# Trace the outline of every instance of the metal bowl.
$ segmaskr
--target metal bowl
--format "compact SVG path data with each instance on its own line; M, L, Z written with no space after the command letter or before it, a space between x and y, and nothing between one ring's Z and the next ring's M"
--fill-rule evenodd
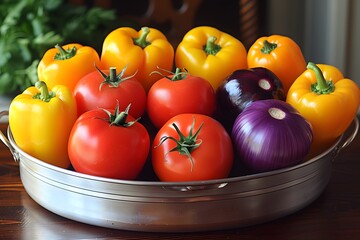
M332 162L336 157L340 150L350 144L357 134L359 127L359 119L355 118L347 133L339 138L334 145L321 154L293 167L263 173L206 181L180 182L138 181L118 180L91 176L66 169L59 168L43 162L27 154L16 145L9 127L7 133L7 138L0 132L0 138L10 150L15 160L19 162L21 180L27 192L34 201L55 214L77 221L93 225L116 229L153 232L189 232L227 229L253 225L273 220L293 213L305 207L315 200L323 191L327 185L331 175ZM0 116L8 114L3 112Z

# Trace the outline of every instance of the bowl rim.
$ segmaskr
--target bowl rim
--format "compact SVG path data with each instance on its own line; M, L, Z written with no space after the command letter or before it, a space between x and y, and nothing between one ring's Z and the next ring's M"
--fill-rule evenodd
M9 126L8 125L7 133L9 141L11 145L19 156L19 162L23 161L22 156L36 164L40 166L62 174L93 181L138 186L168 187L181 186L190 186L213 185L218 184L235 182L263 178L276 175L281 174L299 169L309 165L321 159L328 154L336 149L336 148L340 143L343 138L343 134L325 151L320 154L309 159L304 160L300 163L293 166L265 172L248 174L239 176L216 179L209 180L193 181L183 181L177 182L161 181L133 180L127 180L117 179L95 176L78 172L74 170L66 169L62 168L52 165L34 157L20 149L15 142L13 137Z

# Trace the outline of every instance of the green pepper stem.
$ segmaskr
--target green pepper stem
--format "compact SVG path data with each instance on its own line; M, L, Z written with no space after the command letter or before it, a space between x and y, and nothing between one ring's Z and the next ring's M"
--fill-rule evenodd
M214 36L212 36L208 38L206 44L203 48L203 49L207 55L215 55L221 50L221 46L215 43L215 41L218 39Z
M263 46L261 49L261 52L265 54L270 54L273 50L277 48L277 44L275 43L270 43L269 41L265 40L264 39Z
M49 92L48 88L45 82L41 81L37 81L35 84L35 87L41 92L33 96L34 99L39 99L45 102L49 102L54 96L53 92Z
M73 48L65 50L63 47L58 44L56 44L55 47L59 52L55 54L54 59L57 60L64 60L69 59L75 56L77 51L77 48L74 46Z
M150 42L146 40L147 37L150 32L150 29L147 27L143 27L141 28L142 30L142 35L141 33L140 37L136 38L133 39L134 44L140 46L142 48L144 48L151 44Z
M316 79L316 83L312 84L311 87L311 91L318 94L328 94L334 91L334 83L333 85L332 81L328 81L325 79L323 74L321 70L315 63L311 62L310 61L307 65L307 69L314 71Z

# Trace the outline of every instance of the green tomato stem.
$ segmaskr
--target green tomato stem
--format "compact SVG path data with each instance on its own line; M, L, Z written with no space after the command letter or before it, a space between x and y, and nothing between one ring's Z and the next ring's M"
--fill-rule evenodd
M125 110L125 111L118 113L118 110L116 113L113 120L110 125L124 126L124 123L125 125L127 119L130 106L130 103Z
M58 44L56 44L55 47L59 52L55 54L54 59L57 60L64 60L69 59L75 56L77 51L77 48L74 46L73 48L65 50L63 47Z
M117 103L114 113L113 115L109 110L105 109L102 109L103 111L107 113L108 117L107 119L102 119L109 122L111 127L112 126L115 125L115 126L126 127L130 127L140 120L140 118L136 119L137 120L127 122L127 117L128 117L131 104L128 105L124 111L120 112L119 107L119 103Z
M117 82L115 81L119 80L116 73L116 67L110 67L109 70L109 81L112 82Z
M120 83L133 77L137 74L137 70L133 75L125 77L123 77L123 76L127 68L127 66L126 65L118 75L116 72L116 67L110 67L109 70L109 75L107 75L102 71L95 65L95 67L96 69L103 78L103 82L101 83L99 87L99 91L101 91L102 87L104 84L108 84L111 87L118 87Z
M208 38L206 44L203 48L203 49L207 55L215 55L221 50L221 46L215 43L215 41L218 39L214 36L212 36Z
M334 83L333 85L332 81L328 81L325 79L321 70L315 63L309 62L307 66L307 69L314 71L316 78L316 83L312 84L311 87L311 91L320 95L321 94L328 94L334 92L335 88Z
M175 142L176 146L168 152L166 154L176 151L180 153L181 154L186 155L191 163L191 171L193 171L194 163L193 159L190 153L201 145L202 141L197 139L198 136L203 125L203 123L199 126L198 130L193 134L195 123L195 116L190 129L188 137L183 134L175 123L172 124L177 133L179 137L179 140L171 136L165 136L161 137L159 145L155 146L156 147L160 146L163 143L167 140L171 140Z
M175 72L170 80L174 81L181 80L185 79L187 77L188 73L185 71L186 72L181 71L181 69L180 68L176 68Z
M150 29L147 27L142 27L142 33L140 37L138 38L134 38L133 40L134 44L142 48L144 48L151 44L150 42L146 40L147 37L150 32Z
M264 40L263 45L262 49L261 47L261 52L265 54L270 54L273 50L277 48L277 44L275 43L271 43L266 40Z
M154 71L149 74L151 75L156 73L157 74L158 74L164 78L165 78L172 81L176 81L186 79L188 73L186 69L185 68L182 72L180 68L176 68L175 73L172 72L164 69L162 69L158 67L158 69L159 69L168 73L173 76L170 77L165 75L159 71Z

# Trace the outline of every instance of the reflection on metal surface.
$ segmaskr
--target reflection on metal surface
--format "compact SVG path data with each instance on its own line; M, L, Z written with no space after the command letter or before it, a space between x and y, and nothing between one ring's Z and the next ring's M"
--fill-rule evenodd
M63 169L50 165L28 155L19 149L14 142L9 128L8 139L10 144L20 156L21 160L19 164L21 180L29 196L42 207L60 216L80 222L103 227L128 230L151 232L187 232L216 230L232 228L258 224L288 215L302 209L316 199L326 187L330 178L334 151L340 146L348 145L359 128L356 122L349 132L349 137L340 138L333 146L320 155L295 166L264 173L215 180L187 182L132 181L101 178L78 173L71 170ZM47 229L40 230L46 233L47 239L51 239L51 226ZM34 216L25 221L26 224L31 224L38 219ZM35 211L30 214L42 214Z

